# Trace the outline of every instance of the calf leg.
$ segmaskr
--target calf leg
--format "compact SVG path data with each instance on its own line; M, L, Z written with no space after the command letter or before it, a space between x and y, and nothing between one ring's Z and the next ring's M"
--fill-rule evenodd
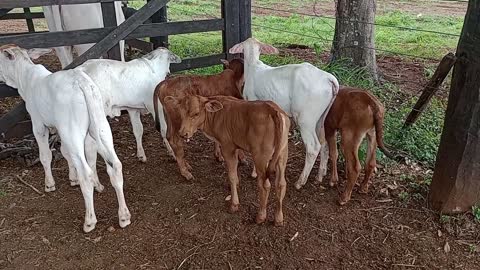
M131 122L133 130L134 135L136 140L137 148L137 155L138 159L142 162L146 162L147 159L144 150L142 143L143 127L141 120L140 114L140 110L128 110L128 112Z
M104 190L104 186L100 183L97 172L96 164L97 158L97 148L96 141L89 135L87 135L85 141L85 153L87 162L92 170L93 172L93 184L97 192L101 192Z
M179 167L181 175L187 179L188 180L193 180L194 178L192 174L190 172L191 168L189 164L186 161L184 155L184 144L182 139L176 134L168 138L168 139L173 150L176 158L176 161Z
M74 133L70 131L70 134L75 134L71 137L67 135L61 138L62 140L62 144L65 144L66 151L70 154L72 162L77 172L78 176L78 181L84 198L85 208L86 210L85 215L85 219L83 229L85 232L89 232L93 230L97 222L94 209L93 190L94 192L93 179L93 172L87 162L85 157L84 146L85 139L80 137Z
M296 188L299 189L304 185L305 185L321 148L321 143L320 145L319 139L315 130L315 125L311 126L307 125L301 125L300 128L301 135L306 148L306 156L304 168L295 185Z
M60 152L61 150L62 156L66 159L69 169L69 176L70 184L71 186L75 186L79 185L77 174L75 167L73 164L71 157L63 143L61 143Z
M342 147L345 157L347 172L347 184L343 193L339 201L340 205L344 205L350 200L352 191L357 179L361 169L361 167L358 156L358 151L362 137L364 137L360 134L356 134L347 132L342 132Z
M267 166L269 159L260 155L253 155L254 162L256 165L256 170L258 175L257 178L257 185L259 193L259 208L256 219L256 223L259 224L265 222L267 215L267 205L269 193L271 188L271 184L269 180L266 175Z
M222 152L227 168L228 175L230 183L231 195L231 201L230 212L234 212L238 211L239 207L238 187L239 183L238 173L237 168L238 170L238 161L235 150L234 148L222 148Z
M334 133L328 136L327 135L327 140L329 148L329 156L332 165L331 176L329 184L331 187L335 186L338 182L338 170L337 166L338 158L338 153L336 137L336 132L332 132Z
M97 144L100 154L104 159L106 163L107 167L107 172L109 175L111 183L115 190L119 206L118 210L119 224L122 229L127 226L131 223L130 219L131 215L126 204L123 189L123 181L122 164L118 158L114 150L112 137L111 133L104 132L106 133L102 135L106 138L102 139L102 143L100 146L100 142Z
M37 142L39 149L39 154L41 163L43 166L45 174L45 192L55 191L55 182L52 175L51 168L52 153L49 147L49 130L42 123L36 124L38 123L32 121L33 132Z
M377 144L375 136L375 130L373 129L369 131L368 131L366 136L367 138L367 153L365 165L365 176L360 188L359 192L362 193L368 193L369 182L376 169L376 150Z
M327 169L329 150L326 135L327 133L331 133L330 129L329 131L323 128L320 130L320 134L319 134L322 139L322 143L320 154L320 163L316 181L320 184L323 180L323 177L326 175Z
M224 158L222 154L221 148L219 143L215 141L214 144L215 149L214 151L214 155L218 162L223 162L224 160Z
M278 163L276 169L276 176L275 183L277 202L277 206L275 212L275 226L284 226L283 205L283 201L286 191L286 187L285 170L288 157L288 148L287 147L279 158Z

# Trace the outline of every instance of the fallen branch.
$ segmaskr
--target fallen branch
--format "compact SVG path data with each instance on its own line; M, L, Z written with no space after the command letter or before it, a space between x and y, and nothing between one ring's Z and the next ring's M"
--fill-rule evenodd
M16 175L15 175L17 180L24 184L25 185L29 187L38 194L41 195L43 195L43 193L41 192L36 188L32 185L23 180L20 176Z

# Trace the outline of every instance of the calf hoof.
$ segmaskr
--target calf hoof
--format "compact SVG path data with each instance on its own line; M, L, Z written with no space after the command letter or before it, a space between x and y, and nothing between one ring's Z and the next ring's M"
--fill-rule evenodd
M223 156L215 156L215 157L218 162L224 162L224 160Z
M298 191L299 190L304 186L300 183L298 182L296 184L295 182L295 187Z
M70 180L70 186L74 187L72 186L78 186L79 185L79 181L76 179L74 180Z
M254 169L251 174L251 177L255 179L255 177L256 179L258 175Z
M264 214L257 214L256 219L256 224L261 224L265 222L266 220L266 213Z
M55 185L51 186L45 186L45 192L52 192L56 190L56 189Z
M275 221L274 224L276 227L283 227L284 225L284 221L282 220L280 221Z
M330 181L329 184L330 187L332 187L336 186L337 182L335 181Z
M239 208L239 204L231 204L230 206L230 210L229 208L230 213L234 213L238 212Z
M340 198L338 202L340 206L342 206L348 203L350 199Z
M97 222L92 222L94 223L85 223L83 227L84 232L87 233L88 233L95 229L96 223Z
M131 224L131 215L128 209L126 208L121 211L123 212L119 211L119 225L121 228L125 228L127 226Z
M323 181L323 176L318 176L316 179L316 183L321 184Z
M147 159L146 156L138 156L138 160L143 163L146 163Z
M189 172L183 172L182 175L185 179L190 181L194 180L194 176Z
M103 192L104 191L104 187L103 185L99 183L99 184L94 186L95 191L99 193Z
M364 185L361 185L359 190L357 191L361 194L367 194L368 192L368 186Z
M247 166L248 165L248 161L245 157L245 159L240 159L240 164L243 165Z

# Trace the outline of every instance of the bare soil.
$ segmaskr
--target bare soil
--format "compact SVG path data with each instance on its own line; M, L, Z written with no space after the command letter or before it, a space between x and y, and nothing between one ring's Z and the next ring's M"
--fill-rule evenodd
M401 175L414 169L403 167L389 167L379 172L368 195L354 194L352 202L342 208L337 204L338 190L324 187L314 183L312 175L308 184L299 192L292 187L303 166L303 145L291 142L287 176L289 184L285 201L286 227L280 228L272 226L274 195L270 197L269 222L264 225L255 225L254 220L257 207L256 182L248 176L252 166L240 166L241 180L240 192L241 210L236 214L229 214L225 198L229 193L224 166L212 158L213 144L200 135L188 145L188 157L196 179L191 182L182 179L174 162L167 154L149 116L144 118L145 130L144 143L148 160L146 164L139 163L134 155L135 145L127 115L112 121L115 146L123 165L126 198L133 216L131 226L121 230L117 224L116 198L103 166L99 166L99 176L107 190L95 196L98 225L91 234L82 233L84 210L82 197L78 187L69 187L67 166L64 160L58 161L52 165L57 184L57 192L40 195L18 181L15 176L24 174L23 179L42 191L44 174L40 165L27 169L12 161L2 161L1 167L0 225L0 269L135 269L139 268L168 269L233 269L405 269L412 266L430 269L477 269L480 259L474 250L478 244L478 226L468 215L441 224L437 215L424 208L425 191L417 190L416 196L409 201L401 201L398 194L402 191L412 192L401 179ZM425 176L421 170L416 173L419 181ZM450 252L444 252L445 242L450 246ZM290 240L298 231L298 238Z
M352 201L346 206L338 206L337 199L344 186L333 188L315 183L316 165L306 186L298 192L293 186L303 167L304 151L302 143L295 137L290 141L287 174L288 185L284 208L286 223L284 227L274 227L272 223L275 198L273 189L270 197L269 223L256 226L254 219L258 204L255 180L250 178L251 165L240 167L240 211L235 214L228 213L228 205L225 199L229 194L227 176L224 166L213 159L213 144L200 134L188 144L187 157L193 167L194 181L186 181L180 175L175 162L167 154L150 116L144 118L144 145L148 159L147 163L140 163L135 156L136 148L128 116L124 115L111 123L116 151L123 164L126 200L132 214L132 224L124 229L118 228L117 201L102 162L98 166L99 178L106 188L104 192L95 194L95 206L98 222L96 229L88 235L82 232L84 211L83 198L78 187L70 187L66 160L55 161L52 166L57 185L57 192L43 193L44 173L41 164L27 168L13 160L0 160L0 269L415 269L479 269L480 227L470 214L453 217L441 217L426 208L427 189L421 184L432 172L415 165L396 165L382 164L367 195L354 193ZM417 95L426 81L423 70L425 63L390 57L381 57L378 65L387 79L397 84L409 95ZM282 50L282 54L291 54L310 61L316 58L311 49L294 48ZM58 64L52 55L41 60L53 70L58 69ZM12 105L4 99L0 101L0 115L6 112ZM17 175L41 191L41 196L19 181ZM340 178L344 179L344 172L340 170Z

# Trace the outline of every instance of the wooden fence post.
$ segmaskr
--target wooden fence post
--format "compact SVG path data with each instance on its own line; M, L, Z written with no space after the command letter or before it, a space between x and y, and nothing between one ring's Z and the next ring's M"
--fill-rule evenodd
M29 33L30 32L35 32L35 28L31 16L30 8L23 8L26 19L26 21Z
M154 13L151 18L152 19L152 23L158 23L167 22L167 6L161 8L158 12ZM156 37L150 37L151 44L152 42L153 44L153 48L155 49L159 47L163 47L168 48L168 36L158 36ZM146 1L150 1L152 0L148 0Z
M114 2L104 2L106 3L101 3L104 27L117 27L117 21L115 7ZM115 46L110 49L107 53L109 59L120 60L121 60L121 53L119 44L116 44Z
M480 0L470 0L468 6L462 31L456 51L457 60L454 67L451 86L443 129L428 199L430 206L435 210L448 214L469 211L472 206L480 202L480 142L479 138L480 130L480 49L477 44L480 39Z
M407 117L404 124L404 128L411 126L417 120L420 115L425 109L431 99L448 74L457 59L453 53L449 53L443 57L436 70L434 74L430 80L425 87L421 95L411 111Z
M229 54L228 50L236 44L240 42L240 2L237 0L221 0L222 17L225 22L225 28L222 33L223 49L227 56L228 61L233 58L233 55Z
M252 36L251 27L251 0L240 0L240 10L239 14L240 32L240 42L244 41Z

